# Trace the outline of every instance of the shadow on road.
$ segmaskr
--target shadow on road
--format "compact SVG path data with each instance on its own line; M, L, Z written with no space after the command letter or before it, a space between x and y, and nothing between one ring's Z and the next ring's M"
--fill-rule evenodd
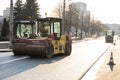
M2 80L9 77L22 72L26 71L35 67L39 65L46 64L54 63L66 57L62 55L56 55L52 58L51 59L43 58L33 58L26 56L16 56L10 55L8 56L0 57L0 80Z

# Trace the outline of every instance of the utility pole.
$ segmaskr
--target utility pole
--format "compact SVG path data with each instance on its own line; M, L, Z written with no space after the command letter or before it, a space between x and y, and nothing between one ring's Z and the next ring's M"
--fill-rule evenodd
M13 0L11 0L10 3L10 21L9 26L10 24L9 28L10 32L10 45L9 43L10 48L12 48L12 44L13 34Z
M82 10L82 14L81 18L82 16L82 20L81 31L81 39L83 39L83 32L84 20L84 12Z
M65 0L63 2L63 13L62 26L63 26L62 31L64 35L65 33Z

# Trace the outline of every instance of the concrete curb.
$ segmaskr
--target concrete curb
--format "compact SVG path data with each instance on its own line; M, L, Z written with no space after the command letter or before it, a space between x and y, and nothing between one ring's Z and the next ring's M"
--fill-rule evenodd
M0 52L11 52L13 50L11 49L0 49Z
M9 41L4 41L6 42L0 42L0 49L4 49L9 48Z

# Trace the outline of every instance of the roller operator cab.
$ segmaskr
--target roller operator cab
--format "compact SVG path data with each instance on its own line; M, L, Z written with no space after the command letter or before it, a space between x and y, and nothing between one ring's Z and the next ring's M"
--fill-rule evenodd
M71 36L67 35L64 35L62 32L62 28L61 23L62 19L58 18L41 18L34 21L23 21L15 22L14 27L14 37L12 42L13 46L13 52L15 55L26 54L24 55L34 56L45 57L50 58L55 54L63 53L67 55L70 55L71 54L72 46L72 41Z
M35 31L36 33L35 29L36 31L35 26L36 28L35 23L34 21L29 21L31 20L27 21L29 20L22 20L18 21L14 21L13 32L12 47L12 48L14 55L19 55L23 54L21 55L26 54L27 54L26 50L27 52L27 47L26 47L28 43L28 39L33 37L34 35L35 37Z
M113 43L114 39L114 34L115 32L111 30L107 30L106 32L105 30L105 41L108 42Z

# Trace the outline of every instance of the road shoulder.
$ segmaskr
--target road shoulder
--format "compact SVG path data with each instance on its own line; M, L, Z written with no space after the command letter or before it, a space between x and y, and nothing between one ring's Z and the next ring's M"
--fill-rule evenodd
M120 47L120 41L118 41L120 40L116 41L116 44L113 48L111 52L110 54L109 52L109 54L106 58L102 65L100 67L97 73L96 78L95 80L120 80L120 51L119 53ZM109 64L108 66L108 64L110 60L111 54L112 52L113 56L112 54L113 60L114 62L116 64L111 67Z

